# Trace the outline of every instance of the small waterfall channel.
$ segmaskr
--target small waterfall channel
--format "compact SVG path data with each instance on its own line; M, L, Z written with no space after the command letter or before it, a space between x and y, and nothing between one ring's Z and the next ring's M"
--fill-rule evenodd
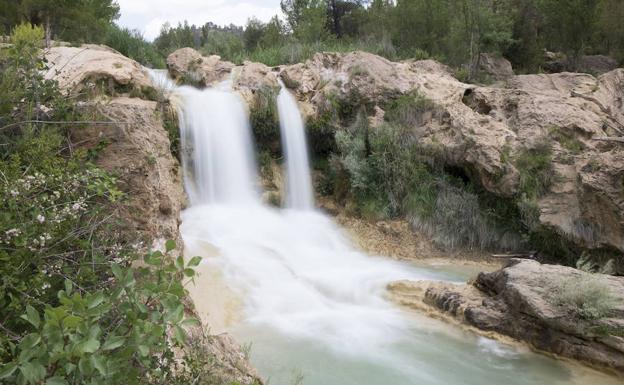
M307 145L305 135L304 123L295 98L280 81L281 89L277 98L277 103L279 116L282 145L286 162L286 207L296 209L310 210L314 206Z
M463 282L466 276L418 267L364 254L356 250L331 219L314 209L303 122L294 97L283 88L277 100L287 164L287 208L279 210L263 204L259 197L254 151L246 109L228 81L214 88L202 90L186 87L171 87L179 109L185 185L192 204L183 213L181 229L187 255L204 256L197 285L192 294L197 304L221 302L207 313L232 309L236 316L226 316L225 328L243 343L252 343L251 357L261 374L274 385L306 384L313 385L377 385L438 384L442 385L523 384L610 384L608 377L585 371L527 351L473 335L418 314L409 315L384 299L385 286L392 281L403 279L425 279ZM211 285L212 280L220 280L219 290L201 289ZM155 79L163 75L151 72Z

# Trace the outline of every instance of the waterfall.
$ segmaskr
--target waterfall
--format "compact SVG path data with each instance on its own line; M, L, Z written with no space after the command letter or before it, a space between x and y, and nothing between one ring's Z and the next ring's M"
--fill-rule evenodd
M286 162L286 207L296 209L308 210L313 208L314 205L306 139L304 125L296 100L283 84L281 84L281 89L277 98L277 102L280 124L282 146Z
M230 88L230 82L225 82L215 88L200 90L187 86L176 88L176 94L181 100L178 107L181 133L182 156L186 189L192 204L236 204L240 205L259 204L259 195L256 190L257 176L255 160L247 114L241 99Z

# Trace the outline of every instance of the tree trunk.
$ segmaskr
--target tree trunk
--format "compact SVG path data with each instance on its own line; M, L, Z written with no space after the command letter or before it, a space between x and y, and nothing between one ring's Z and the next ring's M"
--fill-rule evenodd
M45 46L46 48L50 48L51 44L51 27L50 16L48 15L46 15L45 22Z

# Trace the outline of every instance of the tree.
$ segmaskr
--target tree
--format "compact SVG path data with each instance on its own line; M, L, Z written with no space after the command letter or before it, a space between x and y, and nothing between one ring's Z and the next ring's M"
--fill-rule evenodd
M598 12L598 35L596 36L597 44L601 51L617 59L621 62L624 62L624 1L618 0L601 0Z
M510 6L507 0L462 0L456 2L454 7L450 10L455 16L452 27L451 46L449 51L452 56L451 61L459 65L468 61L469 78L474 79L477 74L482 52L492 52L503 53L512 42L512 18L509 12Z
M245 46L246 50L252 51L256 49L263 37L266 29L266 25L257 18L253 17L247 20L247 24L245 30L243 34L243 39Z
M330 32L339 38L343 36L344 23L344 19L347 19L359 10L363 8L364 1L360 0L327 0L327 16L328 28Z
M577 60L584 52L595 33L599 1L593 0L542 0L540 9L545 17L545 22L546 32L549 36L547 48L554 50L564 51L570 55L573 62Z
M286 32L286 28L280 19L275 15L266 25L265 31L263 36L260 42L261 46L266 47L272 47L277 46L283 43Z
M119 17L119 6L115 0L20 0L19 8L26 20L34 25L44 25L46 45L49 46L50 41L53 37L73 41L84 41L97 42L101 40L108 26Z

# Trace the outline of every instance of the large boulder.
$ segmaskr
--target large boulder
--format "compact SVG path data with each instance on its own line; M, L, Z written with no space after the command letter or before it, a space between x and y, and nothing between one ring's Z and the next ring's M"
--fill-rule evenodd
M226 61L222 61L220 57L216 55L205 57L195 50L191 48L182 48L175 51L168 56L166 61L171 77L177 81L203 87L212 85L225 80L229 77L231 72L235 65Z
M479 72L495 80L504 80L514 75L514 71L510 62L502 56L488 53L482 53L479 57Z
M137 62L122 55L118 52L106 46L86 44L79 47L61 46L53 47L46 51L46 59L48 63L48 67L45 77L57 81L61 89L78 92L82 90L89 83L93 83L101 80L113 82L113 85L130 86L138 88L151 87L151 82L144 68Z
M598 274L591 274L568 267L541 264L535 261L513 259L506 267L491 273L480 273L473 284L461 285L438 282L418 282L400 281L389 285L389 297L402 305L421 310L435 310L483 331L500 333L526 342L537 349L581 361L590 365L624 374L624 278ZM610 303L608 312L599 318L589 317L585 312L592 306L608 299ZM571 296L579 301L560 300L565 295ZM581 300L588 301L589 305L582 307Z

